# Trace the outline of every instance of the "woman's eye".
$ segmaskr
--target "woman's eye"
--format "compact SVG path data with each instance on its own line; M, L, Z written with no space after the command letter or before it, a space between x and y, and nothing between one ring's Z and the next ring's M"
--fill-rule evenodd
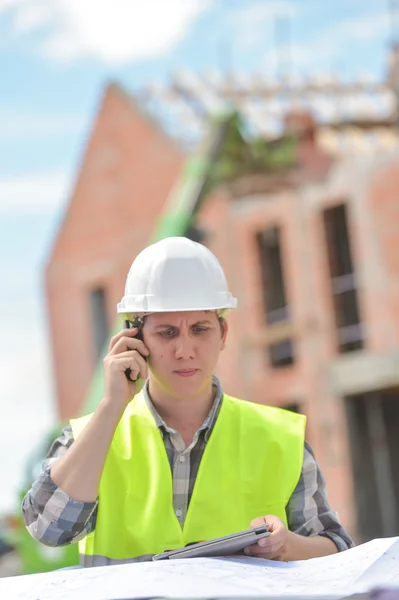
M172 329L169 330L159 331L159 335L165 338L169 338L173 337L177 334L176 330ZM208 331L209 329L208 327L204 327L198 326L192 328L192 332L196 334L202 334Z
M160 332L160 334L163 337L172 337L174 334L175 333L174 330L167 330Z

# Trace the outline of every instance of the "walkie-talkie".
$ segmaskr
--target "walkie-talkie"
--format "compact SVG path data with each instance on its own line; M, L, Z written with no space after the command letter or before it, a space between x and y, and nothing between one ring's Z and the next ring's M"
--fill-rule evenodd
M135 337L137 339L143 341L143 319L137 318L132 321L126 320L124 321L124 325L125 329L129 329L138 328L138 331ZM125 371L126 378L130 381L136 382L140 377L140 372L136 379L132 380L130 377L131 373L131 369L127 368ZM145 361L147 357L142 355Z

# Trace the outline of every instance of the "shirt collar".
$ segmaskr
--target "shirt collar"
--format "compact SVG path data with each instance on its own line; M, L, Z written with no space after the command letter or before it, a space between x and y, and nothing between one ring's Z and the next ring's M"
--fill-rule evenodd
M223 392L221 383L217 376L213 374L212 385L215 390L216 387L216 392L215 399L208 415L203 423L197 431L204 431L205 440L208 440L218 416L223 397ZM158 428L171 434L176 433L174 429L168 427L157 411L149 396L148 387L149 380L147 379L143 387L143 392L145 400Z

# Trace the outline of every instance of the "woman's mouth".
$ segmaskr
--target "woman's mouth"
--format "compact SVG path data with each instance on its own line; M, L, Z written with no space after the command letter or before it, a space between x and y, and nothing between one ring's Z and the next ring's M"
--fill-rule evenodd
M179 369L181 370L176 370L175 373L183 377L190 377L196 374L197 370L198 369Z

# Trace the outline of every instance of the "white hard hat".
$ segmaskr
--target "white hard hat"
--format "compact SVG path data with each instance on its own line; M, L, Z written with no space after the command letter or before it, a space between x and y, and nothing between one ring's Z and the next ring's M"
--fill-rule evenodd
M219 262L213 253L203 245L183 237L166 238L147 247L138 255L132 264L126 280L125 295L117 306L118 313L139 313L170 312L204 310L219 310L235 308L238 302L229 292L224 272Z

